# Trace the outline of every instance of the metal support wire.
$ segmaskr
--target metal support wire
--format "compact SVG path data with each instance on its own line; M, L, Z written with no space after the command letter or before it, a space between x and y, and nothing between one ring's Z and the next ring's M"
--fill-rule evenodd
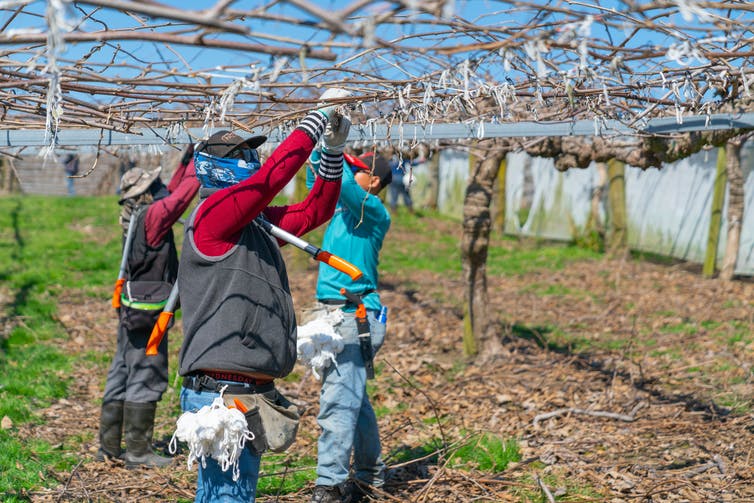
M638 134L670 134L729 129L754 129L754 113L685 116L679 125L675 117L648 119L641 128L631 128L615 120L585 120L550 122L485 123L477 122L420 125L414 124L388 127L384 125L352 125L349 137L349 142L396 140L400 138L410 142L496 138L533 137L601 136L606 137L631 136ZM177 145L187 144L204 136L203 128L193 128L176 134L169 132L167 128L143 128L139 134L109 131L107 144L128 146L147 145L166 145L166 138L171 138L170 144ZM46 147L44 130L0 130L0 147ZM66 129L58 131L56 146L96 146L101 143L102 134L99 129ZM282 141L287 133L277 129L270 131L253 131L252 134L267 134L269 143L275 144Z

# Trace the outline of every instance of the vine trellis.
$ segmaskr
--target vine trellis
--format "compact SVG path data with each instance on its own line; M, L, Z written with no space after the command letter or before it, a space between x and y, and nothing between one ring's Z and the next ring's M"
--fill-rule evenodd
M204 10L185 8L197 2L108 0L0 0L0 114L3 130L45 131L45 143L54 148L60 131L85 128L132 134L146 128L166 128L174 135L197 128L230 127L243 129L284 130L313 105L324 86L337 85L350 89L358 99L349 100L357 123L367 128L458 123L511 124L522 122L575 120L618 123L631 130L642 131L653 118L673 118L680 126L685 117L748 113L754 110L754 4L747 0L721 1L682 0L643 2L602 0L580 1L387 1L365 0L315 2L311 0L272 0L251 7L252 2L228 0L198 3Z

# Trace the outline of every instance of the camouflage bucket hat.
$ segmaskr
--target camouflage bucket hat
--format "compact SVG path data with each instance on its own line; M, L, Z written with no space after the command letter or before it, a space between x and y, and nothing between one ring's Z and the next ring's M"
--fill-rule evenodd
M151 171L148 171L138 167L134 167L127 171L122 177L120 183L120 195L119 204L127 199L135 197L143 193L149 188L153 181L159 177L162 168L159 167Z

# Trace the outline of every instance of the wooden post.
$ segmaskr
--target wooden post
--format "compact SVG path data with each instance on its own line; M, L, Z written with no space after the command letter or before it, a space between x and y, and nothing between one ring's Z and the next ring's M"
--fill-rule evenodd
M625 164L615 159L608 160L608 196L609 218L610 223L607 235L607 250L610 255L614 255L625 253L627 249L627 222L625 192Z
M506 198L506 184L507 162L507 156L500 161L498 170L497 183L497 188L495 196L495 211L493 219L493 229L497 229L500 234L503 235L505 231Z
M474 328L475 322L474 317L475 313L472 299L473 299L474 289L471 285L472 281L471 274L464 272L464 277L468 276L466 287L467 291L465 295L462 343L464 355L468 357L472 357L478 355L478 349L475 336ZM474 178L474 174L476 162L476 158L470 150L469 153L468 162L469 178L470 182ZM463 245L462 248L462 263L464 263L463 252Z
M715 273L717 257L717 252L720 234L727 179L726 164L727 166L725 147L718 147L718 154L712 204L705 259L703 267L703 275L706 277L712 277Z

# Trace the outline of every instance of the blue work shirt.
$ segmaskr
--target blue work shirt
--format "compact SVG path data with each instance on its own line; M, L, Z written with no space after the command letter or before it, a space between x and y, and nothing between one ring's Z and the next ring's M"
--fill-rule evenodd
M353 264L362 271L363 276L355 281L345 274L324 263L319 264L316 296L318 300L342 300L346 299L339 293L341 288L360 294L368 290L375 290L363 298L366 309L379 310L382 306L377 292L379 255L383 242L391 223L389 212L378 197L367 192L358 185L348 162L344 160L341 193L333 216L325 232L321 248ZM307 187L311 188L314 183L314 177L319 165L320 152L316 149L309 158L314 170L307 170ZM345 311L353 311L356 307L348 306Z

